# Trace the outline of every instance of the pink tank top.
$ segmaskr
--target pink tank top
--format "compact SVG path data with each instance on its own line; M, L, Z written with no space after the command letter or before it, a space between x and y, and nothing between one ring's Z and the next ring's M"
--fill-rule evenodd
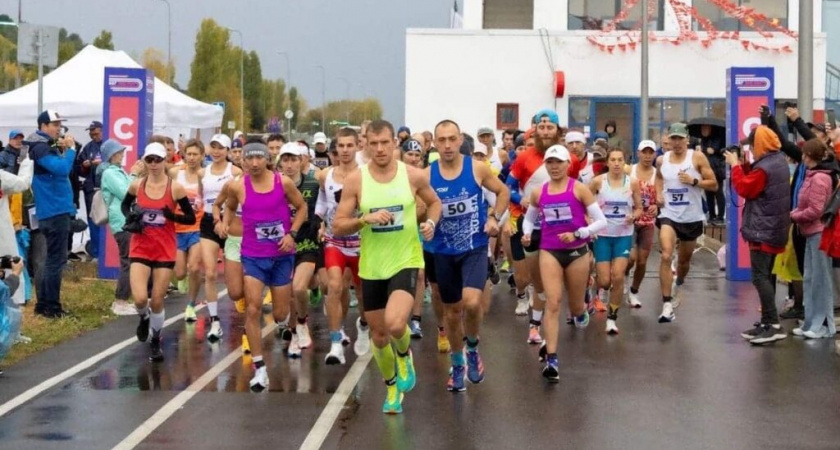
M542 188L539 204L540 211L542 219L540 248L544 250L562 250L579 248L588 242L588 239L580 239L567 243L561 241L560 235L569 232L574 232L587 225L586 220L586 211L584 205L574 196L574 186L577 180L568 178L566 191L558 194L550 194L548 189L550 182L545 183Z
M241 256L261 258L284 256L294 254L294 250L286 253L279 251L279 243L291 227L291 212L284 191L280 174L274 174L274 188L268 193L259 193L255 191L251 182L250 176L246 174L242 177L245 190L245 200L242 206L243 237L241 247Z

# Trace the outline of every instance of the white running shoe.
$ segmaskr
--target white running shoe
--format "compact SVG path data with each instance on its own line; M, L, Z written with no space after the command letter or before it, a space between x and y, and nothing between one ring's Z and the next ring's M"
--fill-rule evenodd
M529 306L529 300L526 294L526 298L517 298L517 304L515 310L515 315L520 316L524 316L528 314Z
M292 338L289 345L287 352L289 358L297 358L301 357L301 348L299 344L299 339L298 334L293 334Z
M223 331L219 320L212 320L210 330L207 334L207 339L210 341L216 341L220 339L223 334Z
M675 310L680 306L681 302L680 288L677 284L675 277L672 283L671 289L672 305Z
M267 375L266 367L262 367L257 369L256 369L254 377L250 381L250 387L251 391L256 392L261 392L269 387L269 379Z
M533 305L535 294L536 296L535 291L533 285L529 285L526 290L528 299L528 306L533 309Z
M638 298L638 294L635 294L631 292L628 295L627 303L629 304L631 308L641 308L642 306Z
M340 330L341 336L341 344L344 346L348 346L352 342L350 337L346 334L344 327L343 326Z
M623 291L624 295L627 295L629 291L631 285L631 281L629 277L625 277L625 279Z
M340 364L342 365L346 363L344 352L344 348L340 342L335 342L331 344L330 352L326 355L325 360L326 365L336 365Z
M357 338L354 344L354 351L357 356L361 356L368 353L370 350L370 331L369 327L363 328L362 329L360 317L356 322L357 332Z
M673 305L669 302L664 302L662 312L658 319L659 323L669 323L675 320L675 315Z
M619 334L619 330L617 326L616 321L611 319L607 319L606 324L606 333L609 335L615 335Z
M298 338L298 344L301 349L307 348L312 345L312 341L307 323L302 324L296 324L296 330Z

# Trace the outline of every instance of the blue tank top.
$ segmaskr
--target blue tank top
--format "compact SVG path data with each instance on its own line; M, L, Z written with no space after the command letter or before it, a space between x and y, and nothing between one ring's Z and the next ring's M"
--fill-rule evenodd
M464 156L461 174L453 180L447 180L441 175L439 161L433 162L430 167L431 175L431 185L442 202L442 213L440 221L437 225L431 247L431 252L444 255L459 255L483 246L488 245L488 237L484 229L487 216L487 207L481 187L475 180L473 173L472 158Z

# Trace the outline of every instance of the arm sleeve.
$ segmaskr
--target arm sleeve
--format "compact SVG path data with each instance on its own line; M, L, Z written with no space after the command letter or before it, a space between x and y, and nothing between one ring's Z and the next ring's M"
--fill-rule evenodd
M523 220L523 235L530 235L533 231L535 227L535 224L538 219L539 215L539 211L538 207L531 205L529 206Z
M797 133L806 141L815 138L816 136L808 127L804 121L801 117L796 119L797 120L792 123Z
M124 217L128 217L131 213L131 209L133 204L136 199L136 196L127 192L126 192L125 196L122 201L121 206L121 211Z
M796 144L789 141L785 135L781 131L774 117L772 114L766 124L778 137L782 145L781 149L784 154L799 164L802 160L802 152Z
M591 223L585 227L581 227L578 231L582 239L583 238L587 238L594 235L599 231L603 229L607 226L607 220L600 207L597 202L593 202L591 205L587 206L587 213L591 220Z
M192 225L196 223L196 218L195 213L189 201L188 197L185 196L178 200L177 203L183 213L184 214L176 214L170 209L168 207L164 209L164 216L168 219L176 223L184 225Z
M732 167L731 176L732 186L737 194L746 199L750 200L758 198L766 186L766 173L760 169L745 171L742 165Z
M315 209L315 215L324 218L327 212L328 207L327 206L328 201L326 192L322 187L319 191Z
M511 171L506 180L505 184L509 189L511 194L510 199L511 203L518 205L520 205L522 197L519 191L519 185L518 181L514 176L513 171Z

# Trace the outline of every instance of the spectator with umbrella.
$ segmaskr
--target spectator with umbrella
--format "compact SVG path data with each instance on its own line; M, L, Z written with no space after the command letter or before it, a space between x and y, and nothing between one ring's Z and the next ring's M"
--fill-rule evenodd
M709 117L693 119L688 126L690 136L700 140L700 149L707 157L719 186L723 186L723 182L726 177L726 165L724 153L726 128L723 120ZM709 222L713 225L723 225L725 213L725 198L724 189L719 189L715 192L706 191L706 200L709 216Z

